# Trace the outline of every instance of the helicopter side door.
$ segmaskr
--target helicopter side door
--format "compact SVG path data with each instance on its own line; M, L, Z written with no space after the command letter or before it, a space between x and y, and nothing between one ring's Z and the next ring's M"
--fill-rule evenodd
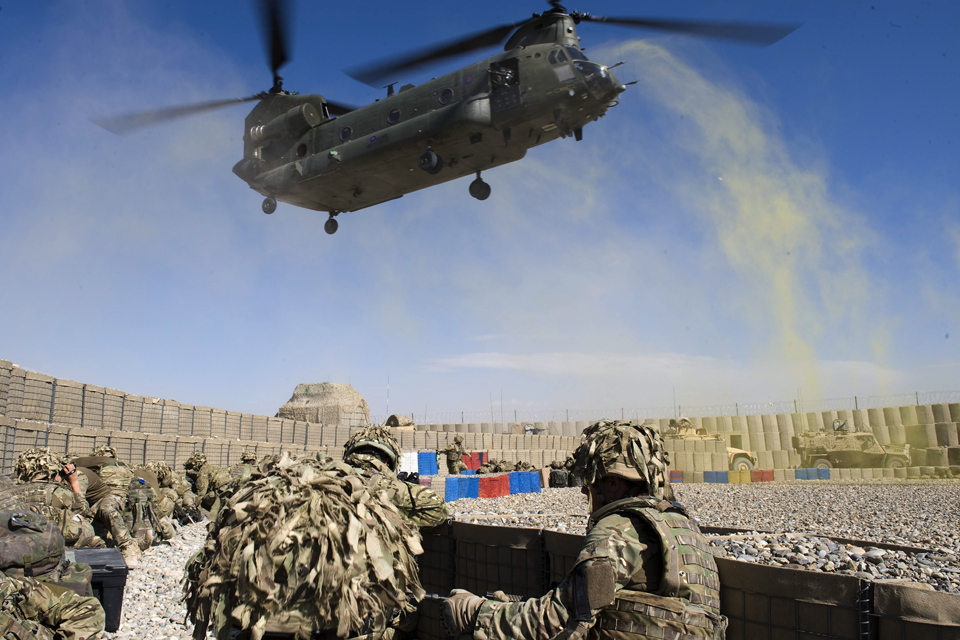
M507 58L490 64L488 71L490 86L490 105L492 113L501 113L517 107L521 106L521 92L519 66L519 58Z

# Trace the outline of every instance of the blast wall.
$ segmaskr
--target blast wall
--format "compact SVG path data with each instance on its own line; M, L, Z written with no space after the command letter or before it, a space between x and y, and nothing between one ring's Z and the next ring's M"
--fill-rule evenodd
M731 622L726 635L727 640L745 640L758 638L855 640L862 637L884 640L960 639L960 596L936 592L905 584L863 581L851 576L764 566L727 559L717 559L721 588L721 609ZM543 530L500 527L455 522L442 528L438 533L424 536L424 554L418 558L423 586L428 593L447 594L452 587L466 589L480 595L497 590L525 597L539 597L571 570L584 537ZM440 640L445 637L440 625L439 604L433 601L422 602L417 635L423 640Z

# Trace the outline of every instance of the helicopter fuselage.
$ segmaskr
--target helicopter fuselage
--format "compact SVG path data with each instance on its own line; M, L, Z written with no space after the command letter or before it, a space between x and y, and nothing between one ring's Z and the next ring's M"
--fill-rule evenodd
M234 168L234 172L262 195L312 210L336 213L360 210L412 192L519 160L534 146L572 135L580 139L583 126L602 117L624 89L613 73L603 65L587 60L578 46L573 20L566 16L529 22L514 34L503 53L416 86L408 85L380 100L335 118L330 115L322 95L267 94L245 119L244 158Z

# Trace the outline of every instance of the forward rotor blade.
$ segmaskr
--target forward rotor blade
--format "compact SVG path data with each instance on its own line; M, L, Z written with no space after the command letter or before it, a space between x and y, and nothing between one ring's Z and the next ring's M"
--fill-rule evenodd
M131 131L163 122L254 100L260 99L260 95L248 97L213 101L196 104L101 118L91 119L94 123L115 134L122 135Z
M577 16L581 21L587 21L664 31L736 41L763 46L770 45L780 40L799 28L800 24L768 24L704 21L667 20L636 18L616 18L581 14Z
M356 110L357 107L324 99L325 100L328 112L333 115L337 116L341 116Z
M499 44L513 31L516 24L503 25L436 46L419 50L399 59L391 58L389 63L379 62L352 68L346 70L347 75L370 86L377 86L381 80L397 72L425 63L435 61Z
M278 72L289 60L286 47L288 18L288 13L286 0L261 0L261 28L265 42L271 68L275 82L279 76Z

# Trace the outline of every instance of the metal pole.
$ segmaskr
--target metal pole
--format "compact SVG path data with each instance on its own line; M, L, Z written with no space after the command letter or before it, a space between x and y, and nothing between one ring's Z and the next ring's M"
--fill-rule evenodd
M855 410L858 410L858 399L856 395L855 396Z
M915 392L916 402L917 405L919 405L919 401L918 392Z
M794 400L795 412L793 413L798 413L797 404L797 400L796 399Z
M736 415L739 416L739 412L738 403L735 403L735 405Z

